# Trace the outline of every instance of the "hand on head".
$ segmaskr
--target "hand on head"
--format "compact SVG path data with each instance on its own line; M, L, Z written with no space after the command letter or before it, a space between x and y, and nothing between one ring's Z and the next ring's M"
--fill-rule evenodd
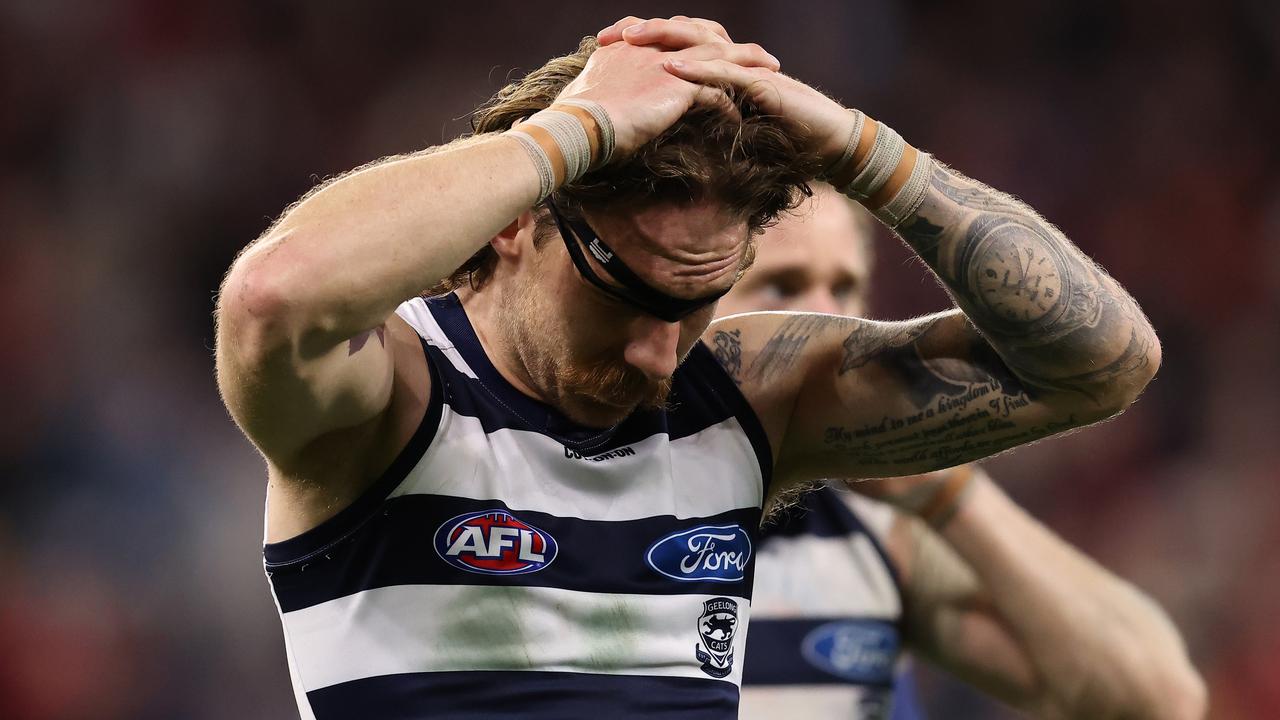
M625 18L602 30L596 37L603 47L615 47L621 44L662 50L662 67L673 76L707 87L732 87L745 94L748 99L767 113L783 117L797 133L804 133L810 149L833 162L842 154L854 125L852 114L835 101L816 90L781 73L779 61L756 43L734 43L721 25L714 21L678 15L668 19L641 19L633 16Z
M595 51L580 74L565 87L559 98L589 100L599 103L608 113L615 127L616 137L615 154L624 157L668 128L694 106L717 107L729 113L736 113L735 106L715 82L701 82L669 72L670 63L691 59L720 60L741 68L757 68L773 72L778 66L777 60L756 45L734 44L709 31L696 37L687 32L679 47L669 47L662 43L620 42L615 38Z

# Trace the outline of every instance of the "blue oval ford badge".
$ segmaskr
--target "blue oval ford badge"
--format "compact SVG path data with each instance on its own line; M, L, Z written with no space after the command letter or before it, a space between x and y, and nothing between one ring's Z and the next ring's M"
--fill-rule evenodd
M494 575L509 575L531 573L543 569L553 561L558 551L557 542L550 534L524 522L505 510L496 509L459 515L443 523L434 536L434 546L439 556L450 565L469 572Z
M646 554L646 560L650 567L665 576L682 581L703 581L736 582L743 580L752 549L748 533L738 524L719 526L702 526L669 535L652 544Z
M871 620L851 620L826 623L815 628L806 635L802 642L801 652L806 661L820 670L854 683L881 684L890 682L893 674L893 666L899 651L898 629L891 623Z

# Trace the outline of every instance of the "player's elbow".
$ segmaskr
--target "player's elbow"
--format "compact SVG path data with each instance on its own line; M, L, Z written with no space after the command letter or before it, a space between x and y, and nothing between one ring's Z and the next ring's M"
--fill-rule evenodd
M234 357L237 365L253 367L265 364L270 358L288 350L295 342L297 335L296 305L297 293L291 287L296 281L284 264L272 258L271 240L265 240L240 257L228 272L220 291L215 313L219 359Z
M1156 375L1162 362L1162 352L1158 338L1148 327L1148 331L1136 330L1127 348L1119 358L1111 362L1105 372L1100 373L1106 377L1086 388L1086 394L1092 398L1092 421L1102 420L1119 414L1135 403Z

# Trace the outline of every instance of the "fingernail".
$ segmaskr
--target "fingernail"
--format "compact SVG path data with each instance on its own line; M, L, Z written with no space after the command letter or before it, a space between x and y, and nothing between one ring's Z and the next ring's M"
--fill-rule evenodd
M672 67L678 69L684 68L685 64L683 60L674 59L669 61Z
M646 27L644 23L631 26L624 30L624 33L630 35L637 35L642 33L645 31Z

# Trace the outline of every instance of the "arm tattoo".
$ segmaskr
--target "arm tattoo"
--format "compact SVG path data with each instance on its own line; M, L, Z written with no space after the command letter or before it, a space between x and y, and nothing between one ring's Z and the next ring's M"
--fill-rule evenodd
M1133 299L1053 226L1019 201L940 165L934 169L926 196L916 215L898 230L901 236L941 278L959 305L1021 381L1048 390L1077 393L1101 404L1110 385L1145 381L1156 340L1154 332Z
M815 314L796 314L784 320L753 361L748 369L749 378L767 381L785 374L801 355L804 348L812 336L821 332L834 325L838 326L857 321L853 319L840 316Z
M724 369L729 376L736 384L741 385L741 330L736 328L730 331L717 330L713 337L713 345L711 349L714 357Z
M856 325L843 342L844 355L838 374L842 374L864 366L873 358L882 354L911 344L917 339L928 333L939 322L937 317L921 323L913 323L903 327L858 320L854 321Z
M359 333L348 340L348 357L360 351L366 344L371 336L375 336L382 347L385 347L385 325L380 325L375 328Z

